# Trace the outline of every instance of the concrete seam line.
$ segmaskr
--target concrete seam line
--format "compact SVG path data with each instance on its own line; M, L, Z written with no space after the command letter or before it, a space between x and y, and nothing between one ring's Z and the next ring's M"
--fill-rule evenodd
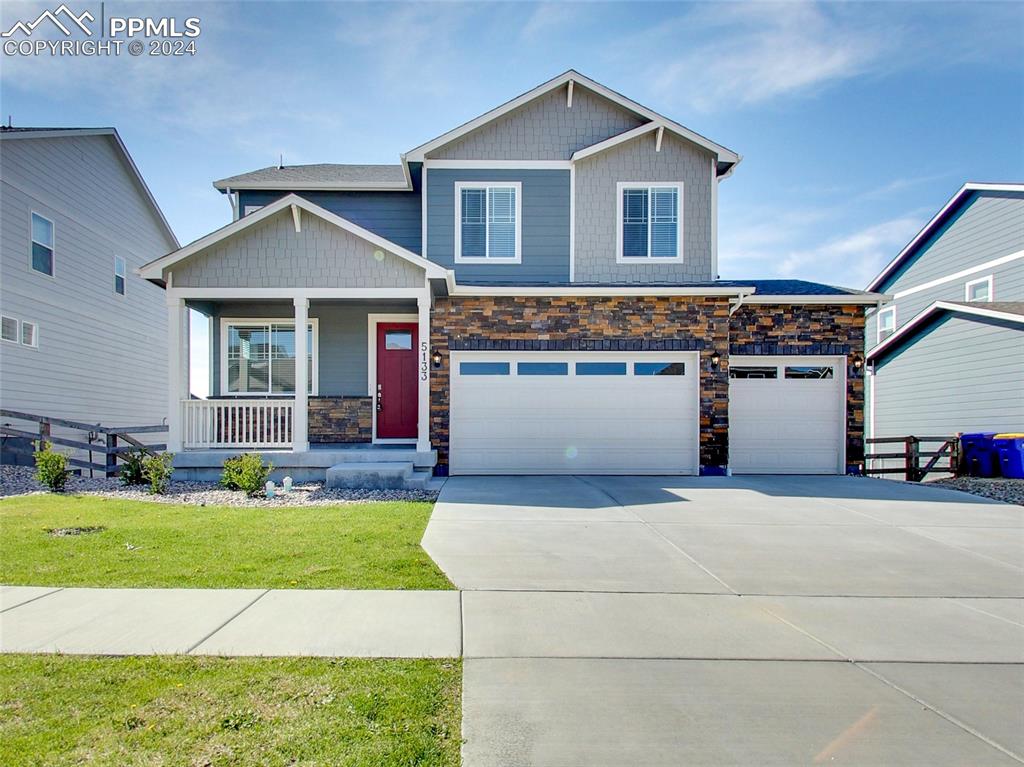
M736 591L723 580L693 557L680 546L671 540L652 525L627 508L620 500L604 489L586 480L582 476L572 475L573 478L605 495L629 514L633 515L640 524L656 535L682 554L685 558L719 583L734 595L739 596L740 592Z
M191 653L247 610L263 597L271 591L271 589L266 589L219 625L187 649L184 654L191 654Z
M1024 626L1021 622L1012 620L981 609L975 606L958 601L964 597L959 597L957 598L952 598L948 600L961 607L974 611L992 618L1006 622L1014 626L1019 627Z
M1024 763L1024 758L995 741L969 725L936 706L917 696L860 662L854 662L853 665L877 679L884 684L930 710L937 715L1003 753L1018 762Z
M64 590L67 587L57 587L50 591L44 593L20 603L0 610L0 613L5 613L36 601L46 597Z
M808 631L796 625L774 612L764 605L757 605L758 609L762 611L788 626L803 635L819 644L848 662L853 662L852 658L838 648L819 638Z
M973 551L967 548L932 537L916 530L912 530L909 526L894 526L898 529L911 535L914 535L937 544L958 550L972 556L979 557L998 564L1002 566L1011 568L1023 574L1024 570L1018 566L992 556ZM1016 528L1002 528L1005 529L1011 529L1016 530Z

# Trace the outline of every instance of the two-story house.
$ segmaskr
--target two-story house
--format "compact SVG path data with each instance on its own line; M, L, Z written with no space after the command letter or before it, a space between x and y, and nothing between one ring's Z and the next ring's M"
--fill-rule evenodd
M910 243L872 281L867 290L892 294L892 301L869 311L867 335L869 434L876 437L909 436L950 436L963 432L1024 432L1024 184L966 183Z
M718 186L739 164L739 154L571 70L403 155L396 166L330 165L267 168L215 182L236 212L231 224L142 268L142 275L166 287L170 303L172 389L168 406L179 467L200 477L232 450L280 448L274 465L343 484L361 471L350 462L369 461L396 484L435 473L843 473L862 458L864 311L881 296L795 280L718 281ZM207 400L187 399L187 310L190 306L211 318L213 393Z
M0 365L0 407L6 410L111 426L161 424L167 413L166 299L163 290L136 275L138 267L179 244L117 132L112 128L4 128L0 129ZM5 416L4 422L26 432L37 425ZM54 433L82 440L83 434L55 428ZM15 462L19 456L5 449L4 461Z

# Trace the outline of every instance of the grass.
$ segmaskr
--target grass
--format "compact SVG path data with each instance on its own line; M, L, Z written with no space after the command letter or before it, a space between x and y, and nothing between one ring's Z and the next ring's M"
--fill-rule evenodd
M419 545L432 505L425 502L366 503L326 507L266 508L196 507L90 497L45 494L0 500L0 536L3 542L0 563L0 583L20 585L122 587L424 589L451 589L450 582ZM46 530L67 527L103 527L104 531L75 536L53 537Z
M415 765L422 767L459 765L461 664L456 660L395 660L150 657L103 658L56 656L2 655L0 665L0 765L109 765L113 767L141 767L145 765L332 765L385 767Z

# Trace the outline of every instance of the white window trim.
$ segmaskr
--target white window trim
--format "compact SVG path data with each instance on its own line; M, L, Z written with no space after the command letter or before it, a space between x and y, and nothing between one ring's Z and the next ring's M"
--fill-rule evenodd
M455 222L454 257L455 263L478 264L520 264L522 260L521 235L522 231L522 181L498 181L494 182L476 181L460 181L455 183ZM484 257L463 257L461 249L461 190L469 189L511 188L515 189L516 202L515 207L515 259ZM489 251L489 223L485 233L485 253ZM489 217L489 211L485 215L485 222Z
M123 257L115 255L113 258L114 260L113 273L115 278L113 291L115 295L126 297L127 295L127 261ZM124 284L124 292L119 294L116 288L116 277L122 277ZM118 273L118 260L124 265L124 269L123 273Z
M0 318L7 320L12 320L15 324L15 337L13 340L4 338L0 334L0 341L16 345L20 345L21 337L21 321L17 318L10 315L0 315Z
M243 208L242 217L249 215L261 209L264 205L245 205Z
M969 281L965 283L965 289L964 299L966 302L979 303L994 302L994 275L991 274L985 277ZM978 300L972 299L970 295L972 287L981 284L987 284L988 296L985 300Z
M896 306L892 305L879 310L876 315L876 343L881 343L888 338L895 334L897 327ZM892 332L884 338L882 336L882 325L881 320L882 316L887 314L892 314Z
M232 325L295 325L295 317L277 317L271 318L251 317L220 318L220 386L217 398L251 397L268 399L277 398L294 398L296 393L289 394L266 392L229 392L228 387L228 328ZM319 382L319 369L318 318L309 317L307 321L312 327L311 373L312 385L307 396L318 396Z
M30 215L29 232L30 238L29 261L29 267L31 272L52 279L56 277L56 229L55 222L51 219L35 210L31 210ZM47 246L42 243L37 243L51 249L51 265L52 273L48 274L35 269L32 264L33 255L31 245L36 244L32 228L32 216L37 216L46 221L51 225L52 239L52 246Z
M634 181L616 183L616 263L621 264L670 263L678 263L683 261L683 244L684 226L683 213L685 209L684 202L684 182ZM645 258L631 257L623 257L623 190L628 189L635 189L646 188L649 196L652 187L677 189L677 209L676 213L677 223L676 255L664 257L653 257L649 255ZM648 253L650 253L651 222L649 204L648 209Z
M33 320L20 320L19 324L18 341L21 346L32 349L38 349L40 344L39 339L40 330L39 323ZM33 326L34 330L33 337L33 343L29 344L24 343L23 340L24 326L27 324Z

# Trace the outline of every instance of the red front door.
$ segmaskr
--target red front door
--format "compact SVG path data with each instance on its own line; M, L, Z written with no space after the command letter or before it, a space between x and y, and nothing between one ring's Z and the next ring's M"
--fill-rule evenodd
M416 323L377 323L377 348L376 355L377 377L377 389L375 393L376 420L376 437L385 439L416 438L418 421L417 405L418 401L417 360L418 327Z

